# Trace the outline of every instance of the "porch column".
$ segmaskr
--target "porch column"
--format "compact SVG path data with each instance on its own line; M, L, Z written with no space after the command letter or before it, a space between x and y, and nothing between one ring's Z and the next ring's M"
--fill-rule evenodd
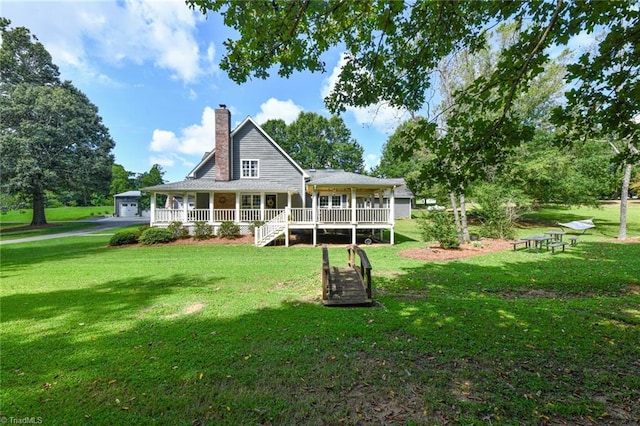
M317 189L314 187L312 194L312 219L313 225L312 240L314 248L317 244L317 235L318 213L318 201L317 197L318 197Z
M262 192L260 194L260 221L264 221L265 219L265 194L266 193Z
M183 218L182 222L185 223L188 221L188 193L184 193L183 196Z
M318 195L317 191L314 187L314 190L312 194L312 222L315 224L313 225L317 224L318 220L318 210L317 212L318 206L318 198L317 200Z
M213 223L214 215L214 192L210 192L209 195L209 223Z
M156 200L156 198L157 194L155 192L151 194L150 201L150 224L152 227L155 221ZM115 214L115 210L114 208L114 212Z
M356 200L356 190L355 188L351 188L351 223L353 224L357 224ZM355 244L355 227L354 230L354 243L352 244Z
M395 185L390 191L390 213L389 223L394 224L395 222Z
M235 218L234 223L239 223L240 221L240 201L241 194L238 192L236 192L235 195Z
M357 244L357 228L355 224L353 225L352 226L352 244L355 245Z
M293 193L289 192L287 194L287 205L290 209L292 206L292 194Z

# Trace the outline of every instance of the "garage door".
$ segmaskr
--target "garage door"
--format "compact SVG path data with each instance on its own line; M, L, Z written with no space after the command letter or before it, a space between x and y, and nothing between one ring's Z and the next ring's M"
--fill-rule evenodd
M137 202L121 202L120 204L119 213L120 217L132 217L137 215L138 211L138 209Z

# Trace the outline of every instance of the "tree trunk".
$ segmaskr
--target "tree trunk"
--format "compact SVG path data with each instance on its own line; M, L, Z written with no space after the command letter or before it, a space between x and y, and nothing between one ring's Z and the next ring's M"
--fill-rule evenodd
M620 207L620 225L618 239L621 240L626 240L627 234L627 213L628 193L631 176L632 168L632 164L625 164L624 171L622 186L621 190Z
M460 218L463 238L465 242L470 241L470 237L469 232L467 220L465 196L464 193L460 193Z
M47 224L45 213L45 202L44 195L41 191L37 190L32 194L33 198L33 212L32 221L30 226L38 226Z
M462 233L462 229L458 212L457 204L456 200L456 196L454 192L450 192L450 199L452 206L455 223L458 236L458 239L461 245L462 244L464 243L464 238Z

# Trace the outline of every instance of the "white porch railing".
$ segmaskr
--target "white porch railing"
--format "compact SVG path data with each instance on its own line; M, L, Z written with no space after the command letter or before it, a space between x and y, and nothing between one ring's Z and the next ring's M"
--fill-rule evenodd
M153 222L162 223L169 223L178 221L183 222L184 220L184 209L155 209L155 218L152 218Z
M209 223L220 223L225 221L249 223L262 220L268 222L280 217L283 213L288 212L284 220L294 224L313 224L313 208L291 208L286 210L278 209L265 209L263 216L260 209L241 209L239 220L236 219L236 209L216 209L212 211L208 209L188 209L185 216L185 209L155 209L155 213L151 224L168 224L175 221L186 223L192 223L198 221L203 221ZM356 213L356 222L370 224L390 224L390 208L357 208ZM333 209L319 208L316 222L326 224L336 223L343 224L352 222L352 209Z
M310 224L313 223L313 209L307 208L290 208L290 216L289 221L293 223L306 223Z
M318 222L323 223L350 223L352 220L352 213L351 209L334 209L320 208L318 212Z
M254 239L256 246L264 246L280 235L287 227L287 211L285 210L261 226L255 227L254 232L255 232Z
M185 222L209 222L210 214L210 210L208 209L193 209L187 211L187 221Z
M264 212L264 221L269 221L273 219L286 210L283 209L265 209Z
M214 209L213 212L213 222L218 222L216 223L228 221L235 222L235 209Z
M357 208L356 211L356 219L357 223L389 223L390 209L386 208Z

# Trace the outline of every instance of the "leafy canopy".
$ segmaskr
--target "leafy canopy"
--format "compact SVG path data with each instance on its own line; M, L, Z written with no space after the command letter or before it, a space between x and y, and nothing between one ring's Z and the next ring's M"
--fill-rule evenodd
M92 193L107 194L109 189L113 159L111 152L114 146L108 130L103 124L97 108L85 95L68 81L60 82L57 68L51 61L51 57L47 51L27 29L22 27L12 29L8 20L1 17L2 44L0 55L2 72L0 106L0 163L3 175L1 187L3 194L18 194L32 201L33 209L32 225L46 224L44 209L46 192L80 191L88 201Z
M331 112L343 111L348 106L365 106L384 101L393 106L417 111L425 106L434 71L440 61L462 49L477 52L487 44L485 33L495 24L512 21L520 30L519 39L504 51L490 75L478 78L467 89L465 103L470 110L485 110L489 118L475 122L473 113L463 115L454 126L472 126L480 148L490 151L494 146L510 142L508 135L517 130L518 119L509 115L519 94L526 91L548 64L551 50L559 46L566 46L573 37L585 34L602 33L598 51L583 55L568 66L568 78L575 84L564 115L591 119L597 127L632 139L637 147L638 125L631 120L639 114L640 8L637 1L625 0L572 2L563 0L504 1L339 1L272 0L247 2L240 0L186 0L187 4L204 12L213 11L222 13L226 25L237 31L237 38L225 40L226 53L220 65L234 81L241 83L250 78L267 78L275 68L280 76L287 77L296 71L327 72L323 55L335 46L343 49L345 62L333 91L325 100Z
M341 117L335 116L328 118L313 112L301 112L295 121L288 125L282 120L271 119L261 125L262 129L273 139L304 169L321 168L341 169L352 172L361 172L364 166L363 161L363 148L352 138L351 133Z

